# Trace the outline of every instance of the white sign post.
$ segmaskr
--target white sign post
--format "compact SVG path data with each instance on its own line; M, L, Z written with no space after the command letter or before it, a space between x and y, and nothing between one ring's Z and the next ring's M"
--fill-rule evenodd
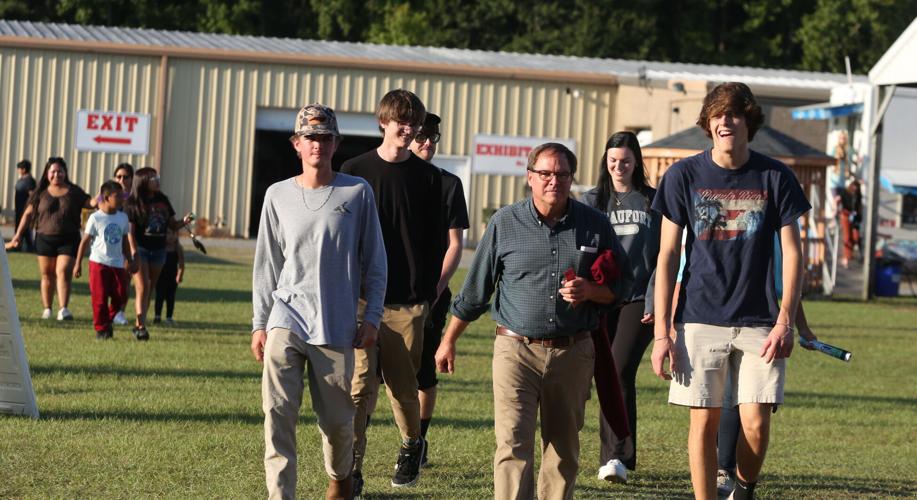
M26 415L37 419L39 416L21 331L6 251L0 248L0 306L0 413Z
M149 142L150 114L125 113L90 110L79 110L77 116L75 144L77 150L102 152L136 154L147 154Z
M472 152L472 171L476 174L488 174L521 176L525 174L528 155L536 146L549 142L557 142L567 147L576 154L575 141L571 139L487 135L478 135L474 136Z

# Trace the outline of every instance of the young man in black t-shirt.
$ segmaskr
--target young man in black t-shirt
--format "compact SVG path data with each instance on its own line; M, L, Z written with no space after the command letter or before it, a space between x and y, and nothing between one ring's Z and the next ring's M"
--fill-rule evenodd
M725 83L714 88L706 97L697 124L714 140L712 149L677 162L664 174L652 207L663 215L655 290L656 323L652 363L655 374L670 381L669 403L690 407L688 447L692 484L696 498L716 498L716 437L723 399L737 403L743 427L736 450L737 468L735 499L752 498L767 448L772 409L783 402L785 363L793 348L793 328L800 297L802 258L798 218L811 209L794 174L784 164L750 150L748 145L763 122L763 115L749 88L741 83ZM676 339L669 338L672 322L669 315L682 233L687 227L686 260L674 322ZM779 308L774 283L774 236L779 231L781 241L783 290ZM727 375L734 381L729 397L724 399ZM662 366L668 356L670 376Z
M444 242L441 274L437 286L437 298L432 306L424 328L423 347L421 362L417 376L420 406L421 432L426 445L421 465L426 466L429 447L427 433L435 408L438 380L436 375L435 354L439 346L452 296L449 281L457 269L462 256L463 238L463 231L469 227L468 215L462 183L458 176L441 169L443 194L442 203L444 227L448 231L443 234ZM410 147L411 151L423 160L431 162L435 154L440 137L440 117L432 113L427 113L423 126Z
M419 368L423 341L423 327L431 304L435 301L442 263L443 220L441 214L442 176L440 170L413 154L409 148L426 116L425 107L416 95L402 88L387 93L381 100L376 114L383 136L382 146L343 163L341 172L365 178L374 191L387 255L388 279L378 349L356 349L352 394L356 410L354 425L354 493L358 493L362 485L362 463L366 445L366 427L375 402L378 389L377 370L381 369L396 423L403 438L391 484L395 487L413 486L418 480L425 443L422 438L416 375Z

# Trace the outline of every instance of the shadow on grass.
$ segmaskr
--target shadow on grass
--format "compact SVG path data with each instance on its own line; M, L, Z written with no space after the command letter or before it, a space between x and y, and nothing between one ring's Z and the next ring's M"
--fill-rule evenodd
M201 321L179 320L177 324L172 326L167 326L150 322L148 328L152 334L157 331L187 334L194 336L198 333L202 335L209 335L214 334L222 337L227 335L240 338L242 343L248 344L251 331L251 323L214 323ZM184 337L180 339L170 339L177 341L186 341L193 340L193 338ZM129 328L126 332L130 333Z
M917 487L913 481L903 480L872 479L809 474L803 475L782 475L765 473L759 491L767 497L789 497L800 496L820 498L853 497L909 497L917 494ZM596 486L594 481L578 483L576 490L578 498L646 498L687 499L692 498L690 479L687 469L683 474L663 474L648 472L639 474L639 478L624 485Z
M88 272L84 271L84 277L73 281L71 285L71 296L84 294L88 296L90 292L88 282L86 276L88 276ZM12 278L12 282L14 290L28 289L38 291L40 288L40 279L24 279ZM56 303L57 299L55 294L54 300Z
M148 327L152 340L159 342L177 342L192 343L209 336L225 339L234 339L247 346L252 325L248 323L213 323L181 320L178 325L170 326L149 322ZM72 322L56 322L52 323L34 318L21 318L22 329L32 334L36 333L61 332L73 332L90 334L94 332L92 325L81 317ZM115 336L114 341L134 341L131 332L133 324L115 326L114 331ZM174 336L179 334L183 336Z
M822 331L834 330L853 329L858 331L862 329L861 325L851 324L832 324L828 323L812 322L811 326L813 330ZM890 326L885 325L881 326L871 327L884 333L888 331L898 331L913 334L917 332L914 327L898 326ZM882 340L889 340L883 334Z
M494 420L491 412L488 412L488 417L480 418L467 418L436 416L436 424L439 426L445 426L460 429L473 429L471 430L487 429L492 432L494 425Z
M917 398L897 397L890 397L867 395L833 394L829 393L821 393L797 391L787 391L785 395L787 399L791 398L808 399L813 406L824 408L847 408L852 403L862 402L896 406L901 405L913 407L917 408Z
M678 499L692 499L690 480L687 470L682 474L640 473L640 479L631 481L624 485L618 484L605 484L600 481L578 482L576 488L576 498L601 498Z
M250 289L246 290L234 289L213 289L179 286L176 297L179 303L187 302L192 303L207 303L234 302L247 303L250 309L252 300L252 293ZM244 287L251 287L250 280L245 282Z
M251 264L246 260L242 260L236 261L215 257L211 255L205 255L196 250L192 250L192 248L185 248L185 258L187 262L191 262L203 264L224 265L238 265Z
M30 368L33 375L38 374L42 375L91 376L146 377L152 376L186 378L240 379L248 379L254 381L259 381L262 375L260 370L241 371L223 370L200 370L157 368L120 367L108 366L51 365L32 364Z
M177 293L179 303L210 303L233 302L252 303L252 294L251 290L228 289L211 289L180 286ZM14 289L29 289L38 290L40 286L40 280L34 279L12 279ZM84 279L72 282L71 296L89 296L90 292L88 284ZM131 305L133 302L133 287L130 293ZM250 281L247 281L243 286L250 287Z
M41 420L81 420L85 421L104 420L113 420L143 422L171 422L175 423L188 422L227 423L242 423L252 425L262 424L264 420L263 414L247 414L223 412L199 413L147 412L136 410L110 410L94 411L72 410L41 410ZM316 423L314 416L308 414L300 415L299 425L312 425Z
M767 474L762 480L762 485L766 485L767 490L786 494L793 491L804 492L808 496L824 498L830 498L842 492L852 497L912 497L917 494L917 483L911 480L891 480L886 478L871 480L872 479L821 475L787 475ZM794 496L790 494L785 496Z

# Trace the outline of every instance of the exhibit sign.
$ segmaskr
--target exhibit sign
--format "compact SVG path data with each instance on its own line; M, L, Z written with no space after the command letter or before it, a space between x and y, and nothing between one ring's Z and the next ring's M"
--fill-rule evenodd
M525 174L528 155L536 146L549 142L554 142L562 144L576 154L575 143L574 139L545 138L535 137L488 135L479 134L474 136L472 148L472 170L474 174L512 175L521 176Z

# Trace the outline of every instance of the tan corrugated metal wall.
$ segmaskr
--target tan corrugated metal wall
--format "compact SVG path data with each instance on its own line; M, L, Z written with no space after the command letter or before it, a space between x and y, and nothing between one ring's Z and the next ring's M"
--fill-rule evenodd
M564 84L403 73L389 73L280 65L218 62L170 58L169 95L163 154L163 186L177 207L191 207L212 221L222 220L235 235L247 234L256 115L258 107L295 108L312 101L323 102L340 112L373 113L379 100L389 90L400 87L415 91L430 109L443 117L443 140L438 153L448 155L470 155L471 140L476 133L573 138L576 142L582 167L580 180L587 183L597 178L596 165L607 134L615 88L578 85L579 97L568 94ZM495 207L513 202L524 192L524 177L478 176L473 185L470 241L477 241L482 207Z
M342 112L373 113L380 98L390 89L402 87L415 91L430 109L444 117L440 154L468 156L475 133L571 138L576 141L580 166L579 182L594 183L600 149L609 132L615 86L558 83L401 72L368 71L283 64L236 63L171 57L169 61L161 170L163 189L180 213L191 209L212 222L222 221L230 234L248 236L256 114L259 107L295 109L307 102L320 101ZM13 207L14 164L24 157L32 160L36 177L48 155L62 155L68 160L74 181L89 192L95 192L117 163L128 161L136 166L153 165L158 115L157 83L161 58L59 51L4 48L0 52L0 115L4 132L0 136L0 158L7 173L0 177L0 196L5 210ZM149 156L78 152L74 148L74 118L79 108L152 114ZM487 175L474 178L470 188L472 226L468 240L475 243L481 234L482 208L495 208L515 201L525 193L525 177Z
M74 150L75 117L79 109L108 110L152 114L150 152L154 151L155 141L152 132L155 128L156 84L159 72L159 58L4 48L0 52L0 170L0 198L4 210L12 211L14 204L14 185L18 176L14 166L20 159L29 158L33 164L33 175L38 179L49 156L62 156L68 162L71 179L89 193L96 193L102 182L110 177L114 166L125 161L139 166L149 164L150 156L84 152Z

